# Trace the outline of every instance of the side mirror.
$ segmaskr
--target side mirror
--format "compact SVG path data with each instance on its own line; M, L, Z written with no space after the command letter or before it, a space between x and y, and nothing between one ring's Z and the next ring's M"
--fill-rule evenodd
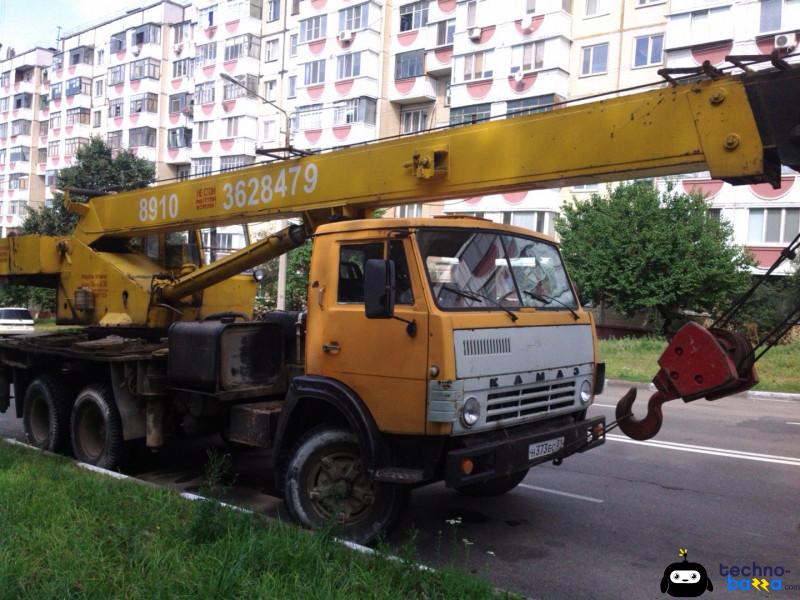
M395 297L395 266L392 260L370 259L366 261L364 279L364 290L365 314L367 318L392 318L394 313Z

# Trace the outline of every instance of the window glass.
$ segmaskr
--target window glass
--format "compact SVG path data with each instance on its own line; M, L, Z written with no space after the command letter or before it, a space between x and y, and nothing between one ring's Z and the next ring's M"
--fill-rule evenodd
M384 246L383 242L354 245L342 245L340 252L337 299L338 303L364 303L364 274L366 261L370 259L383 259L383 250Z
M394 261L396 282L395 284L396 296L396 304L412 305L414 302L412 287L405 251L401 241L395 240L389 242L389 260Z
M761 242L763 234L764 210L762 209L750 209L749 212L748 233L747 242Z
M781 209L767 209L767 213L765 235L765 242L780 242Z

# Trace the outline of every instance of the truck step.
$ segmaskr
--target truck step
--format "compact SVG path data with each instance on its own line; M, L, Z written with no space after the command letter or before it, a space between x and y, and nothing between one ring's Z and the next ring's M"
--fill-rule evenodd
M271 431L273 431L283 405L281 400L231 406L229 428L227 436L230 441L262 448L270 448L272 441Z

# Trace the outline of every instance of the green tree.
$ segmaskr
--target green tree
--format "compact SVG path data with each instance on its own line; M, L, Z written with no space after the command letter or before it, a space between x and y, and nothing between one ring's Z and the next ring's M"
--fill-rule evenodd
M700 196L657 191L648 181L619 185L607 198L596 195L566 207L556 229L561 238L562 252L573 277L586 295L597 302L606 302L628 317L643 309L654 309L664 318L664 331L670 331L683 310L711 311L727 304L732 296L744 290L749 282L747 267L752 264L751 257L731 242L731 227L725 222L709 217L707 202Z
M114 156L111 148L98 137L93 137L87 145L76 150L74 165L61 170L58 174L57 185L58 189L74 188L103 192L124 191L145 187L155 181L155 169L152 163L137 156L123 149ZM77 221L77 216L70 213L65 209L63 196L59 191L55 195L51 206L30 209L20 229L24 234L63 235L71 233ZM78 193L70 193L71 201L86 201L86 197Z
M290 251L287 256L286 298L285 305L287 310L303 310L307 305L307 295L308 277L312 245L311 241L307 241L302 245ZM261 266L265 271L265 277L259 289L259 297L257 301L257 311L275 309L277 301L277 288L279 264L279 258L275 258Z
M125 191L147 186L155 180L155 168L151 163L123 149L115 157L111 149L99 137L93 137L90 143L76 151L74 165L60 171L57 180L58 189L73 188L102 191ZM73 231L78 217L65 209L63 193L57 192L51 204L29 209L20 229L21 234L67 235ZM55 291L50 289L16 286L4 286L0 291L0 305L20 305L38 309L53 309L55 304ZM72 201L86 201L86 195L70 194Z

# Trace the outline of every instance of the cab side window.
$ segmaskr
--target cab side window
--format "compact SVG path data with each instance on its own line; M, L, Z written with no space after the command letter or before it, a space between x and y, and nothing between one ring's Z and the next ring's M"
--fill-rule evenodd
M409 272L405 251L401 241L391 241L389 244L389 254L388 259L395 262L396 290L396 304L409 305L413 304L414 300Z
M346 245L341 246L339 261L339 272L337 298L338 303L364 303L364 274L366 261L370 259L383 259L384 243L377 243Z

